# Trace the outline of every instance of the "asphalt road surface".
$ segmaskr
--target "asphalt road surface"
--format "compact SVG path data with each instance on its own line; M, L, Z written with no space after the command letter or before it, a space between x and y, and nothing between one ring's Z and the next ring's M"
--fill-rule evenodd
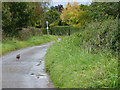
M1 57L2 59L2 88L54 88L54 87L50 80L48 75L45 71L45 64L44 66L45 62L44 59L46 52L49 47L53 42L52 42L38 46L35 46L22 49L15 51L12 52ZM21 57L20 60L16 60L16 55L19 54L20 54Z

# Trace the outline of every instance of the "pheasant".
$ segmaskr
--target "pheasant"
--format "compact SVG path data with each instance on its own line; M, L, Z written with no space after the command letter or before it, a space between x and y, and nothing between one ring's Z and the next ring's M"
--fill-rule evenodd
M20 58L20 54L18 54L17 56L16 54L16 59L19 60Z

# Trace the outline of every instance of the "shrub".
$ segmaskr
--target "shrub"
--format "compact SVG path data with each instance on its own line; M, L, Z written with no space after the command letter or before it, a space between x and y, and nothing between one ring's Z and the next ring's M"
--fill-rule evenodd
M42 31L40 29L32 27L27 27L29 28L22 28L24 29L19 32L19 36L20 40L25 40L32 36L38 36L42 35Z
M116 52L117 52L119 47L118 46L118 35L119 37L118 32L118 19L107 19L109 20L105 20L101 22L94 22L90 24L88 24L86 28L82 31L85 31L78 34L77 35L80 39L81 41L83 38L84 42L84 43L82 43L84 48L86 48L86 46L89 50L90 51L92 52L96 50L97 47L97 51L99 49L105 50L103 49L111 49ZM84 45L85 42L86 45Z
M50 33L53 35L70 35L78 31L80 31L81 28L80 27L76 27L66 26L54 26L56 27L51 27L50 29Z
M47 34L47 30L48 29L44 28L39 29L42 31L42 34Z

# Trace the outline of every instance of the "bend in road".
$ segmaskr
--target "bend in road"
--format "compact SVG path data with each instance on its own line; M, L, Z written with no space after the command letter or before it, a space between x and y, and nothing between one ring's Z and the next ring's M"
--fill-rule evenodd
M12 52L1 57L2 59L2 88L52 88L54 87L50 80L48 75L45 71L45 63L44 59L46 52L49 47L53 42L49 42L51 43L43 44L44 45L30 47L15 51ZM19 54L20 54L21 57L20 60L16 60L16 55Z

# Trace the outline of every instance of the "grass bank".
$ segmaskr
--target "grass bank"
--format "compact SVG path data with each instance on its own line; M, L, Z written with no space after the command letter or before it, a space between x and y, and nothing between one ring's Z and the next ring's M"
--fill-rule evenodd
M69 37L64 38L61 42L58 42L54 44L48 49L45 60L46 60L45 66L46 64L46 70L50 75L52 81L55 86L55 87L62 88L118 88L118 59L116 55L117 55L114 51L112 47L113 47L112 42L114 37L115 36L111 37L116 31L117 21L115 20L108 20L101 23L93 23L89 25L84 29L83 29L78 33L74 34ZM103 42L101 37L99 40L99 36L100 36L105 38ZM105 32L108 33L103 36L104 31ZM98 40L97 38L98 35ZM114 45L115 47L115 42Z
M0 55L7 53L11 51L17 50L21 48L24 48L30 46L38 45L52 41L57 39L58 37L59 36L48 35L50 36L46 35L42 35L44 36L34 36L25 41L20 41L16 39L12 40L6 40L2 43L0 45L1 49L0 47Z

